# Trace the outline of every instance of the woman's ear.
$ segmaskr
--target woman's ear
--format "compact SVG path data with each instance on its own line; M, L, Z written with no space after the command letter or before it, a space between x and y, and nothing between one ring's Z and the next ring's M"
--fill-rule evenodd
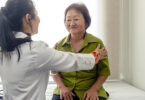
M87 29L88 28L88 24L86 22L85 24L85 29Z
M24 18L27 24L28 23L29 24L31 20L31 15L30 14L26 14Z

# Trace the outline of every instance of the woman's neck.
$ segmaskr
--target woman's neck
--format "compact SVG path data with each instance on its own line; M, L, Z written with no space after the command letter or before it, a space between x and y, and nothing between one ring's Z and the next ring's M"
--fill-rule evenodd
M76 53L79 52L80 49L84 42L84 35L86 34L80 34L78 35L71 35L70 40L71 45L75 53L76 51Z
M74 42L72 41L77 42L85 40L84 39L84 35L86 34L74 34L76 35L71 34L70 39L71 42Z

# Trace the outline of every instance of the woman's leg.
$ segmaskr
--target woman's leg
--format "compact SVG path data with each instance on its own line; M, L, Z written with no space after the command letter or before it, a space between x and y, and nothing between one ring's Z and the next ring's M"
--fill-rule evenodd
M52 100L60 100L60 95L53 94ZM80 99L76 96L73 96L73 100L78 100Z
M60 95L53 94L52 100L60 100Z
M107 99L103 97L99 97L99 100L107 100Z

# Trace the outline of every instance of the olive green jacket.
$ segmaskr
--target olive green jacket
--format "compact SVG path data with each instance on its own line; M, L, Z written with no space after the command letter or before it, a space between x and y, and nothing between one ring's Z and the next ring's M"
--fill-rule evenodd
M103 60L100 60L98 64L94 66L95 67L91 70L85 70L70 72L61 72L59 73L64 84L67 87L71 90L73 90L79 98L80 100L84 100L83 99L84 92L88 90L96 81L99 75L100 76L108 76L110 75L110 71L109 67L108 58L107 58ZM78 53L89 53L95 50L98 45L100 43L102 48L104 46L101 40L98 38L88 33L86 33L84 38L84 42L80 49ZM74 52L69 41L70 34L68 36L64 38L60 41L57 44L57 45L56 49L61 51L70 52ZM105 97L103 98L108 98L108 96L105 90L102 85L98 92L98 96ZM59 89L57 86L55 90L54 89L54 94L59 94Z

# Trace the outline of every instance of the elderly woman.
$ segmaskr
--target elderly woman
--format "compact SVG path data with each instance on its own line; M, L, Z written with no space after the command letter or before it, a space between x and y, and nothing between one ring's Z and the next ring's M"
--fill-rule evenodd
M54 81L57 83L57 87L54 91L53 98L51 99L56 100L61 100L59 99L68 100L84 100L82 99L89 100L106 100L107 97L108 99L108 94L102 86L105 81L110 74L110 71L108 62L108 58L107 58L99 61L99 63L95 65L95 67L91 70L89 70L85 71L85 70L69 72L61 72L57 73L53 71L52 72L53 74L57 74L53 76ZM55 48L58 50L67 52L82 53L89 53L93 51L100 43L101 47L103 47L104 46L101 40L98 38L86 32L86 29L90 26L91 20L88 10L84 4L74 3L67 7L65 11L65 17L64 21L66 28L70 34L58 42Z

